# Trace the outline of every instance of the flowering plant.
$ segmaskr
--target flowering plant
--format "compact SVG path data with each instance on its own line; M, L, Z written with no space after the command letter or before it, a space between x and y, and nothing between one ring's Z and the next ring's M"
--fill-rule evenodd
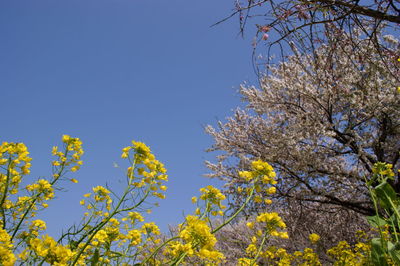
M46 230L46 222L35 218L37 213L47 208L49 202L65 181L79 183L68 175L78 171L82 163L81 157L83 153L81 140L65 135L62 138L63 148L54 147L52 153L56 159L52 161L53 169L51 178L42 178L23 187L21 181L30 173L31 159L25 144L3 142L0 146L0 257L0 264L5 266L18 264L39 265L47 264L58 265L174 265L191 264L218 265L226 263L226 256L217 245L217 232L223 232L224 228L239 218L247 204L270 204L268 197L276 192L276 174L270 164L259 160L253 161L248 171L241 171L237 174L244 180L237 189L245 198L243 204L235 209L227 209L224 203L226 196L217 188L209 186L200 189L200 196L191 198L197 206L193 214L187 215L173 236L169 238L163 237L155 222L145 222L143 214L151 209L148 197L164 199L168 177L164 166L144 143L133 141L131 145L122 149L121 157L128 162L125 179L125 186L122 194L113 192L110 187L98 186L93 187L91 192L84 195L80 203L86 210L80 223L72 227L57 240L43 232ZM361 241L355 245L351 245L344 241L327 251L336 265L359 265L371 262L377 265L386 265L392 262L398 263L398 242L399 222L398 205L400 201L389 184L393 172L389 164L376 164L374 178L368 182L378 215L368 218L371 224L380 228L381 238L372 239L371 245L366 241ZM262 212L248 221L247 226L250 234L248 245L243 251L243 256L236 258L237 265L256 265L260 264L277 265L321 265L319 258L313 248L305 248L300 251L290 252L277 246L269 245L271 239L289 239L285 223L277 212ZM320 236L312 232L309 236L310 245L318 249ZM220 222L216 223L214 217L222 217Z

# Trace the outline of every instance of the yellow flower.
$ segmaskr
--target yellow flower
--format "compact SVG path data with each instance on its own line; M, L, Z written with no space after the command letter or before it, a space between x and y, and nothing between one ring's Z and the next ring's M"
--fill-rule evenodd
M142 222L144 221L144 219L142 215L140 213L136 212L129 212L128 215L127 220L128 218L132 221L130 222L133 223L137 221Z
M283 239L288 239L289 237L288 233L286 232L279 232L278 238L279 237Z
M309 240L314 244L318 242L320 238L321 237L317 234L313 233L309 235Z
M248 222L246 225L248 228L253 229L254 227L254 223L252 222Z
M4 229L0 229L0 264L6 266L13 266L16 260L17 259L13 253L12 248L13 250L13 245L11 242L11 238L9 234Z
M271 194L275 194L276 192L276 187L269 187L271 188L266 189L266 193Z
M153 192L152 194L157 197L161 199L165 199L167 197L165 195L157 192Z
M97 232L93 238L96 242L97 240L97 244L100 244L105 243L108 238L108 235L106 231L102 229Z
M147 223L143 224L142 228L142 232L145 234L151 234L160 235L160 231L158 227L154 222L149 222L151 223Z
M191 200L193 204L197 202L197 197L192 197Z
M262 201L262 198L259 196L255 196L254 198L254 202L259 203L263 202Z
M70 136L68 135L63 135L62 138L62 142L66 143L70 140Z
M45 230L46 228L46 223L44 221L37 219L39 220L36 220L32 221L30 227L28 227L32 230Z
M75 171L79 170L80 166L79 168L79 165L75 165L77 166L73 166L70 170L73 172L77 172ZM75 183L75 182L74 181L74 183ZM76 181L76 183L77 183L77 182Z
M43 239L35 238L30 240L29 243L32 251L33 251L39 256L45 258L45 262L46 262L52 265L67 265L71 260L75 254L75 253L71 251L68 247L63 246L59 244L52 238L46 235L41 238Z
M57 146L53 146L52 151L52 155L55 156L56 155L58 151L58 147Z
M265 204L269 204L267 205L272 204L272 200L268 199L266 199L264 200Z
M177 257L184 253L185 253L190 256L192 256L194 253L193 247L192 247L191 243L183 244L179 242L175 241L171 241L165 253L168 254L172 255L173 257Z
M200 192L202 192L202 194L200 197L200 199L204 200L208 200L212 203L218 205L220 205L220 202L224 200L225 200L226 196L222 194L220 190L219 189L214 187L211 185L208 186L200 189Z
M127 237L130 241L130 245L135 245L133 246L140 244L141 240L141 232L138 230L134 229L134 230L129 231L127 235Z
M272 225L275 227L285 228L286 226L287 225L283 222L281 217L276 212L273 212L269 213L261 213L261 214L257 216L256 221L259 223L264 223L268 225Z
M245 171L239 171L239 177L241 177L245 179L247 181L248 181L252 180L255 176L253 172Z
M240 266L258 266L258 265L253 259L245 258L239 258L238 261L237 265Z
M207 225L206 221L200 219L199 217L191 215L186 216L186 221L185 225L181 224L180 227L179 237L187 243L197 243L198 247L201 250L196 254L201 258L210 260L214 262L219 262L224 259L224 255L214 249L214 247L217 241L215 237L211 232L211 228Z
M256 245L252 244L251 244L247 247L246 252L246 253L252 256L253 256L257 253L257 249Z

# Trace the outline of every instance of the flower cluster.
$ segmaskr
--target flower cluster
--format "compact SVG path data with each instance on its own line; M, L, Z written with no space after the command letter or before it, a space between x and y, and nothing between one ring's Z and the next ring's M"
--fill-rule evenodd
M10 199L9 201L9 196L17 194L19 191L19 186L21 182L24 175L28 175L30 172L31 163L32 158L29 157L29 153L26 146L22 143L4 142L0 146L0 169L4 170L4 172L0 171L0 206L5 209L10 209L14 205ZM0 215L4 215L3 211Z
M252 258L243 258L237 263L242 263L244 266L246 260L251 261L257 261L258 256L262 255L261 251L264 245L266 240L271 237L276 237L286 239L289 237L287 232L279 231L277 230L286 228L286 225L276 211L271 213L262 213L256 217L255 221L247 223L247 227L251 229L262 228L256 231L254 236L252 237L251 242L248 246L246 250L247 255Z
M264 251L260 253L260 257L265 261L267 265L311 265L320 266L322 265L320 261L318 256L312 248L306 248L302 251L296 251L292 254L283 248L280 248L272 245L268 247ZM251 265L249 264L242 264L245 265ZM253 258L251 261L255 261ZM257 263L252 265L258 265Z
M168 177L166 174L166 170L161 162L159 162L151 152L150 148L148 146L141 142L132 141L132 146L129 146L122 149L122 153L121 157L126 158L132 161L133 166L128 168L128 176L133 183L132 183L135 187L140 188L148 186L150 188L152 195L162 199L166 198L164 193L168 187L162 184L164 181L168 181ZM130 152L133 152L133 158L130 157Z
M251 163L251 165L252 171L241 171L239 172L239 176L243 178L247 181L250 181L259 176L262 176L262 182L265 184L276 184L276 181L272 178L276 178L276 174L273 169L271 165L266 162L264 162L261 160L256 160Z
M353 246L349 245L346 241L339 241L338 245L328 250L327 254L331 256L335 261L335 265L346 265L353 266L360 265L366 265L368 261L371 246L368 244L360 242Z
M288 236L287 232L279 232L275 229L282 229L286 228L286 225L276 211L271 213L263 213L257 216L256 221L258 223L263 225L264 230L268 232L270 235L282 238L288 238Z
M199 218L199 217L192 215L187 215L185 223L180 225L179 237L181 241L175 241L171 243L167 249L164 254L169 255L176 258L183 258L184 256L193 257L197 257L206 262L209 263L217 264L223 261L224 255L220 252L215 249L215 245L217 241L206 221Z
M39 235L39 231L47 230L46 229L46 223L43 221L38 219L36 220L31 221L31 223L29 227L29 235L37 237Z
M197 215L201 215L206 213L210 213L214 216L220 215L221 217L223 214L223 210L227 207L221 203L226 199L226 197L219 189L214 187L210 185L208 186L200 189L201 194L199 198L206 203L204 207L205 207L202 211L200 207L196 209L196 213ZM192 197L192 203L196 203L198 201L197 197Z
M26 146L22 143L4 142L0 146L0 165L7 165L8 170L12 176L26 175L30 173L29 169L31 166L30 162L33 159L29 157L29 153Z
M35 238L30 240L29 245L30 250L34 252L38 257L43 258L44 261L52 265L67 265L72 259L75 253L71 251L69 247L58 244L51 236L45 235L41 238Z
M78 138L73 138L68 135L63 135L62 140L64 147L64 151L59 151L59 148L56 146L53 147L52 152L53 157L54 156L58 158L52 161L53 169L53 176L55 179L60 178L63 173L67 170L70 170L71 172L75 172L80 169L80 166L84 163L80 160L84 152L82 148L82 141ZM71 181L75 182L75 179Z
M6 230L2 229L0 229L0 264L6 266L13 266L16 260L16 257L13 252L13 244L11 243L11 239L9 234L8 234Z
M41 195L44 201L45 200L49 200L53 198L54 198L54 190L51 184L47 180L43 179L39 179L36 183L32 184L26 186L26 190L33 193L34 194ZM39 201L41 200L40 198Z
M309 235L309 239L311 243L315 244L319 241L320 237L318 234L313 233Z
M237 192L241 194L244 190L248 196L251 190L251 185L249 188L249 184L254 185L256 193L254 200L255 203L261 203L270 204L272 203L271 199L266 198L265 196L275 194L276 192L276 187L272 185L277 185L276 179L275 181L276 174L272 166L266 162L264 162L261 160L256 160L251 163L251 171L239 171L239 177L243 179L242 185L237 187Z
M373 168L372 170L373 174L381 176L385 176L389 178L393 178L394 177L394 173L392 169L394 165L387 163L377 162L379 163L375 163Z

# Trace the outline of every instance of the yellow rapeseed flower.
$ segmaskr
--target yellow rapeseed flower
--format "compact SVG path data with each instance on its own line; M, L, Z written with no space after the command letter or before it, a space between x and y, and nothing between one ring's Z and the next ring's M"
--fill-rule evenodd
M70 136L68 135L63 135L62 138L62 142L66 143L70 140Z
M310 242L314 244L318 242L320 238L321 237L317 234L313 233L309 235L309 240L312 241Z

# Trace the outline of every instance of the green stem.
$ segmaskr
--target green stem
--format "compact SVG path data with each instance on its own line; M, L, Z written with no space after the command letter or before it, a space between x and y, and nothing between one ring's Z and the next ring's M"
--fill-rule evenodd
M374 196L374 194L371 188L366 179L365 179L371 198L373 202L374 207L377 219L376 220L376 224L379 225L378 219L379 217L379 211L378 207L377 200ZM384 236L382 231L380 227L378 226L380 237L381 246L384 247L386 246L387 248L387 243L385 246L386 241L384 240ZM386 248L385 251L386 253Z
M16 227L13 232L12 237L11 235L11 240L13 240L26 217L32 209L38 199L43 193L44 192L39 192L34 198L28 208L24 213ZM50 184L52 186L57 182L63 173L65 166L65 162L62 163L59 173L59 178L53 180ZM67 156L68 151L65 152L66 156Z
M399 224L400 215L397 209L397 208L391 199L384 190L384 193L389 202L390 202L391 208L394 212L397 218L397 220ZM392 227L395 231L396 244L397 243L399 242L395 226L394 227L394 223L392 220ZM400 224L396 225L399 226L399 225Z
M141 265L145 265L151 258L157 254L160 249L164 247L170 242L174 240L179 239L179 237L177 236L175 237L173 237L164 242L164 243L155 249L142 263L139 264Z
M229 218L223 223L217 227L217 228L212 231L213 234L217 232L222 228L233 220L241 212L250 201L251 200L254 193L255 187L255 185L254 184L250 192L250 193L246 199L246 200L236 212Z
M181 254L181 256L177 258L178 259L174 261L171 265L172 266L179 265L179 263L181 263L183 261L187 254L187 252L183 252L185 253ZM195 245L193 246L196 247L197 247L198 244L197 244Z
M93 213L87 220L86 222L81 225L81 228L79 228L73 232L72 233L68 232L62 235L57 242L60 243L61 243L64 238L68 236L73 236L77 235L83 231L86 227L86 226L90 224L93 218ZM69 231L71 229L70 227Z
M211 205L209 201L207 199L206 203L206 207L203 214L202 215L199 219L201 220L205 218L210 210L211 210Z
M109 220L118 213L120 212L119 208L124 201L125 201L125 197L127 196L130 191L130 186L128 186L125 190L123 195L111 214L102 222L96 226L86 234L83 236L81 238L77 243L77 247L87 236L88 238L84 246L82 247L72 263L72 266L76 264L79 258L94 237L98 231L100 231ZM141 200L130 209L133 209L137 207L144 202L144 200L148 197L150 190L150 188L148 188L145 194Z
M250 266L253 266L256 262L256 261L258 258L264 245L266 240L267 240L267 236L269 235L269 230L267 230L264 235L261 243L258 249L257 253L252 262Z
M80 246L79 245L85 238L89 236L89 237L85 244L83 248L81 248L79 252L75 258L72 264L73 265L75 265L82 254L91 241L98 231L100 231L103 226L116 214L120 212L120 210L118 210L121 205L125 200L125 198L131 190L131 186L133 178L134 171L136 167L136 160L134 160L131 164L132 170L130 174L129 175L128 186L126 187L122 197L120 199L117 205L114 209L112 213L102 222L93 228L87 233L80 238L76 243L76 246ZM140 205L147 197L149 193L149 189L148 189L142 199L133 207L131 208L133 209Z

